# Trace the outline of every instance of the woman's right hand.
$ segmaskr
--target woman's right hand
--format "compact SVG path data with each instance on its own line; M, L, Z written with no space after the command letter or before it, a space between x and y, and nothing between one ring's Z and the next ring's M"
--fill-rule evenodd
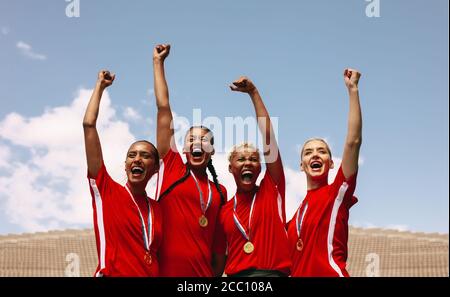
M170 51L170 45L168 44L159 44L154 47L153 56L154 61L159 61L164 62L165 58L169 55Z
M115 74L111 74L110 71L106 70L101 70L98 74L97 84L103 89L108 87L111 86L115 78Z

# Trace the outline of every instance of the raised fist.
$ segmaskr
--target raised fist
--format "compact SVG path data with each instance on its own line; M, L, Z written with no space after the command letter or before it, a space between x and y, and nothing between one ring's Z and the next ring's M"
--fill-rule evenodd
M233 91L238 91L246 93L250 93L249 94L255 90L256 90L256 88L252 81L246 77L245 76L241 76L240 78L236 80L230 85L230 89Z
M100 85L101 87L105 88L111 86L115 78L115 74L111 74L108 70L102 70L98 73L98 77L97 81Z
M359 87L358 86L359 79L361 75L361 73L354 69L347 68L344 72L344 80L346 85L348 89L355 88Z
M153 55L153 59L157 60L164 61L167 56L169 55L170 49L170 45L168 44L159 44L154 47Z

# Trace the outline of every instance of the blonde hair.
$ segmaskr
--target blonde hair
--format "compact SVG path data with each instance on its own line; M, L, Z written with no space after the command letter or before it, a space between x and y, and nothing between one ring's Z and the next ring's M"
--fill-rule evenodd
M304 143L302 147L301 152L300 158L302 159L304 149L307 143L308 143L312 141L319 141L325 144L327 150L330 156L331 161L332 159L332 155L331 150L327 142L322 138L315 137L313 138L307 139Z
M231 149L228 155L228 161L231 162L232 160L232 159L236 153L236 152L241 151L244 149L248 149L254 151L258 154L259 159L260 159L259 154L260 156L260 150L251 143L247 142L242 142L242 143L238 145L234 145Z

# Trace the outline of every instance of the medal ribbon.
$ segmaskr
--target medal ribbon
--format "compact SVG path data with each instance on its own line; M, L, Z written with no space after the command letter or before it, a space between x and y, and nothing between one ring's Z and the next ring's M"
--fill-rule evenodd
M297 213L296 224L298 237L300 238L301 227L302 227L304 217L306 213L306 211L308 207L308 203L306 203L305 206L301 212L300 213L300 208Z
M234 222L236 226L241 233L247 240L248 241L250 241L250 237L251 223L254 206L255 199L256 197L256 193L255 193L252 199L252 201L249 218L248 229L248 235L240 220L237 214L237 210L236 212L237 206L237 195L235 195L234 200L233 216Z
M212 193L210 184L209 180L207 181L208 185L208 200L206 206L203 198L203 194L201 190L200 186L194 174L193 174L191 170L190 172L194 180L200 196L200 205L202 212L202 214L205 214L210 205L212 201Z
M149 199L147 196L145 200L147 204L148 210L148 229L146 226L144 219L139 207L132 194L128 187L128 183L125 188L129 194L137 209L140 217L142 234L143 234L144 248L148 251L150 251L150 247L153 239L153 224L152 220L153 218L152 209L148 200ZM147 232L147 228L148 230L148 234Z

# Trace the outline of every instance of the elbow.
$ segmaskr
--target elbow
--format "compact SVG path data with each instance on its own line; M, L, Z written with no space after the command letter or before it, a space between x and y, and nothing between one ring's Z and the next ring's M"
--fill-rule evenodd
M157 104L157 108L158 112L170 112L170 107L169 103L165 103L163 104Z
M362 137L360 136L358 137L356 137L349 140L347 140L346 145L347 146L351 148L360 148L362 143Z
M85 129L96 128L96 123L92 121L90 121L84 120L83 123L83 128Z

